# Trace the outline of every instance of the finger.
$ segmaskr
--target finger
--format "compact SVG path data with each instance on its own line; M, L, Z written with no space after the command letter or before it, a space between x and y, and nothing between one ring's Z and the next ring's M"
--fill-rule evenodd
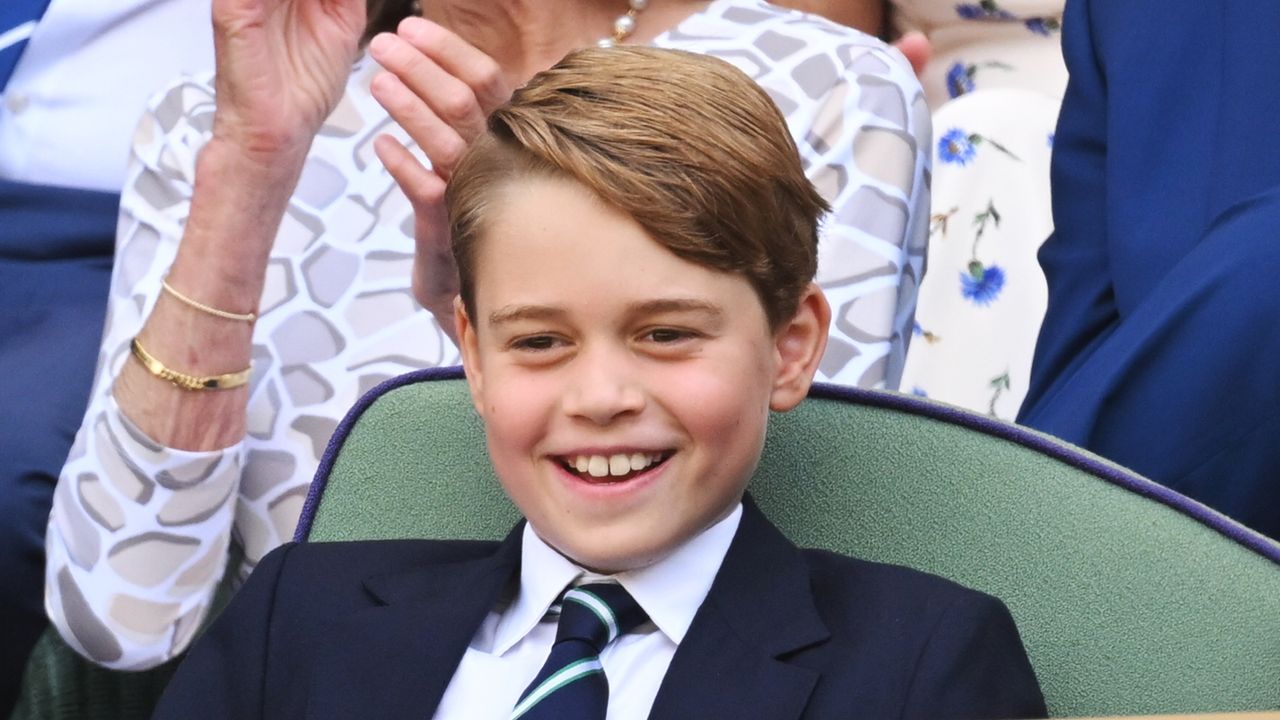
M443 206L446 183L437 173L428 168L393 136L383 134L374 139L375 153L414 207L416 215L420 207L424 209L431 206Z
M445 182L437 175L424 167L408 150L392 137L384 135L374 139L375 152L413 204L415 219L415 253L412 280L412 292L421 305L436 314L446 332L449 328L448 315L452 300L458 293L459 280L450 242L447 207L444 202Z
M394 74L383 72L374 77L370 87L373 96L420 147L431 162L432 170L446 180L466 150L468 143L453 125L444 121Z
M371 55L384 69L393 74L439 118L455 129L464 139L473 139L484 131L486 114L471 88L400 37L384 33L375 37L370 45Z
M916 75L920 77L932 54L932 47L930 42L924 34L918 31L910 31L897 40L893 44L907 59Z
M410 17L401 21L397 29L399 35L450 74L463 82L471 88L486 116L509 99L512 93L512 89L497 62L456 34L440 25L419 17Z

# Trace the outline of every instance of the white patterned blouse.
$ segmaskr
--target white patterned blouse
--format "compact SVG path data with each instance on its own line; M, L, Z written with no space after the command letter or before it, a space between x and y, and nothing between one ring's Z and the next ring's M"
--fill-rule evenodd
M133 166L124 193L106 326L93 395L55 495L48 536L47 611L65 639L89 659L113 668L145 668L183 651L205 616L234 541L244 549L241 578L270 550L289 539L328 436L359 395L384 379L417 368L457 363L458 353L430 316L416 305L409 286L413 249L411 207L374 155L371 141L386 132L407 140L368 92L377 65L365 58L355 66L345 96L316 138L271 254L255 335L247 437L232 447L210 452L186 452L160 446L133 427L112 399L111 384L160 291L160 281L173 260L189 208L197 153L210 137L214 98L210 79L183 80L158 97L136 131ZM835 209L823 224L818 277L835 309L831 340L820 370L821 378L855 385L896 387L910 328L926 242L930 135L928 110L917 82L901 57L876 39L824 20L754 0L717 0L654 41L656 45L722 56L758 80L779 104L801 152L808 175Z

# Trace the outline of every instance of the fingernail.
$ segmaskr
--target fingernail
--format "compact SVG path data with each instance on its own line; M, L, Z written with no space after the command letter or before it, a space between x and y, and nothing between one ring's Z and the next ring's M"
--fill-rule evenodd
M397 33L405 37L416 35L421 32L426 21L422 18L417 16L409 16L400 21L397 27Z
M393 40L390 33L378 33L370 42L369 45L370 52L376 55L385 53L389 50Z

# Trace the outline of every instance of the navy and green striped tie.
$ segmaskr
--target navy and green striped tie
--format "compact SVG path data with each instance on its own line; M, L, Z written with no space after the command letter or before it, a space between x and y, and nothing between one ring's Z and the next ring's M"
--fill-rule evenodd
M548 659L533 681L522 694L512 713L511 720L545 720L553 718L564 720L605 720L608 702L608 683L598 657L606 646L620 636L633 630L647 619L646 614L623 587L610 583L594 583L571 588L563 595L556 639Z

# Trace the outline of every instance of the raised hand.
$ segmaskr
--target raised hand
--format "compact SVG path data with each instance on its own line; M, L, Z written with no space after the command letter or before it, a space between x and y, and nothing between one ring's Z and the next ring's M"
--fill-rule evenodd
M442 26L420 18L404 19L395 34L385 33L373 38L369 52L387 70L373 80L371 93L426 154L431 166L424 165L392 136L380 136L375 142L375 151L414 207L416 248L413 287L418 301L435 315L443 330L453 338L452 302L458 291L457 271L452 258L444 196L447 180L470 142L484 131L487 115L511 97L512 90L496 61Z
M301 159L314 136L343 93L365 23L365 0L212 0L217 61L214 138L231 142L247 155L270 163L283 151Z

